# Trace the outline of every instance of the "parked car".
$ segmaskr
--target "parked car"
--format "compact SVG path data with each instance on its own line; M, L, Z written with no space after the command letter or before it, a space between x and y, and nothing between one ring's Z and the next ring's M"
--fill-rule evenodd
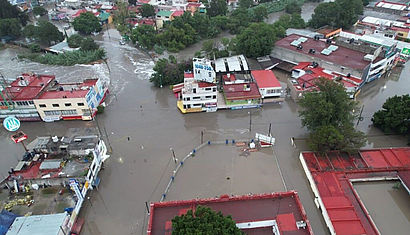
M123 40L120 40L119 43L121 45L125 45L127 43Z

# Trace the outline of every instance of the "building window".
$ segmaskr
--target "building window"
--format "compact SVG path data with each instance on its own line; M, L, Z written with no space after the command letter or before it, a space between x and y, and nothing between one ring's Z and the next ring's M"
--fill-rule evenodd
M212 90L212 88L205 88L206 91L208 91Z
M212 76L210 71L209 73L209 77L211 77Z
M215 96L214 94L213 99L216 99L216 95Z
M193 100L197 100L201 98L199 97L193 97Z
M59 107L59 104L52 104L52 107Z
M63 110L61 111L62 115L77 115L77 111L75 110Z
M213 91L214 92L216 92L216 88L214 86Z
M39 104L39 107L42 108L46 108L46 104Z
M84 103L77 103L78 106L84 106Z
M196 93L196 88L194 88L193 91L193 93Z
M29 101L30 106L31 105L34 105L34 102L33 101Z
M44 114L47 116L60 116L61 115L61 111L57 111L59 110L55 111L44 111Z
M72 106L71 103L65 103L65 106L68 107Z
M209 99L213 97L211 96L206 96L205 98Z

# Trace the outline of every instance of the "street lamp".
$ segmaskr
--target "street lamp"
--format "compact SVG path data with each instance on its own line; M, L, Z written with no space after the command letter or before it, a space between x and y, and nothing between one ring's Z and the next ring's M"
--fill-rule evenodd
M176 165L177 162L177 159L175 155L175 153L172 147L170 147L170 151L172 152L172 157Z

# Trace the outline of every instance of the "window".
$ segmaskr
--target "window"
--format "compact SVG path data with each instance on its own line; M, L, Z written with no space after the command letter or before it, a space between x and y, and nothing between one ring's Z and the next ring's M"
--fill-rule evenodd
M65 103L65 106L68 107L72 106L71 103Z
M59 104L52 104L52 107L59 107Z
M84 103L77 103L78 106L84 106Z
M211 72L207 73L209 74L209 77L211 77Z
M193 91L193 93L196 93L196 88L194 88Z
M214 94L213 99L216 99L216 95L215 96Z
M46 111L43 113L47 116L57 116L61 115L61 111L57 111L59 110L55 111Z
M398 36L403 37L405 35L402 33L398 33Z
M30 106L31 105L34 105L34 102L33 101L29 101Z
M194 97L191 99L196 100L200 99L200 97Z
M216 88L213 88L213 92L216 92Z
M206 96L205 98L209 99L213 97L211 96Z
M209 91L213 89L209 87L204 89L207 91Z
M39 107L42 108L46 108L46 104L39 104Z
M61 111L62 115L77 115L77 111L75 110L65 110Z

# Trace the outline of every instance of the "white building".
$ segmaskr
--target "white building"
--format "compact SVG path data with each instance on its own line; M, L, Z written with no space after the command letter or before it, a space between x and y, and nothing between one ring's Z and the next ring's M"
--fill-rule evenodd
M275 98L279 98L282 96L282 92L283 90L278 80L274 74L273 71L269 70L252 70L251 73L258 87L262 99Z

